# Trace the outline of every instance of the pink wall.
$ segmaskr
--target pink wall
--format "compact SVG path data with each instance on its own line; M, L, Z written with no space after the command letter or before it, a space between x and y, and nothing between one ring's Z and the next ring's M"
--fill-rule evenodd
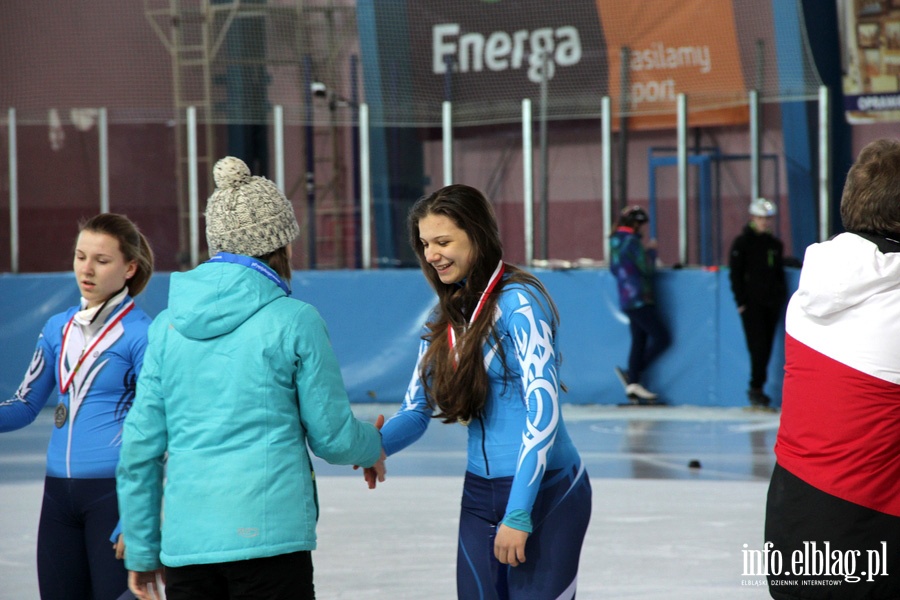
M111 209L131 215L152 238L160 269L177 269L178 237L173 123L166 123L166 115L174 114L170 56L142 11L144 5L116 0L75 3L35 0L17 3L13 18L0 19L0 107L15 106L19 112L18 143L21 269L39 271L68 270L77 219L93 215L99 208L97 129L73 126L68 108L106 106L110 111L110 173ZM600 122L551 123L549 137L550 257L571 260L582 258L602 260ZM456 180L486 190L495 202L509 258L523 261L521 129L517 125L456 132L455 153ZM721 244L724 251L744 224L749 196L749 163L723 163L721 170ZM285 132L287 189L305 233L295 246L295 266L302 268L307 261L304 128L294 125ZM675 131L632 132L628 150L628 203L646 205L648 198L648 151L650 147L675 145ZM674 167L658 170L660 250L664 264L677 262L676 185ZM724 153L747 154L749 139L745 126L690 131L690 143L717 147ZM9 270L9 176L5 169L0 170L0 270ZM763 153L783 154L778 105L764 105ZM877 136L900 137L900 123L853 126L853 155ZM429 141L424 146L428 192L441 186L441 141ZM779 231L790 248L784 160L780 159ZM284 78L275 77L271 90L273 101L283 102L296 112L299 102ZM58 148L52 144L48 110L58 107L64 141ZM341 248L319 245L320 262L330 253L352 253L346 223L336 223L346 238ZM346 171L339 203L351 204L352 172ZM774 171L764 162L762 192L771 197ZM750 47L771 32L759 31L742 36L741 43ZM692 229L688 259L697 259L697 234ZM0 162L8 163L6 143L0 144ZM689 184L689 202L695 203L694 183ZM129 112L135 106L143 107L143 116ZM201 198L208 194L203 180Z
M548 136L549 210L549 257L571 261L583 258L603 260L601 132L598 122L550 123ZM472 185L488 192L495 204L507 255L511 260L524 261L522 148L520 129L509 127L470 132L454 141L454 174L457 182ZM727 263L727 254L731 241L745 224L750 194L750 161L722 162L720 172L721 263ZM649 189L648 155L651 147L675 147L675 131L631 132L628 147L628 204L648 205ZM661 261L670 265L678 262L677 217L677 175L675 167L657 169L658 226ZM780 182L774 182L775 171L770 162L763 163L761 190L766 197L772 196L777 183L782 197L772 198L786 209L787 187L782 157L783 145L780 130L780 114L776 105L766 105L763 116L762 153L778 155ZM749 154L749 135L746 127L721 127L690 131L691 146L716 147L724 154ZM688 189L689 215L688 262L699 261L699 236L693 224L696 220L696 177L690 168ZM425 144L426 171L431 183L426 191L437 189L443 182L441 143L437 141ZM778 228L786 247L790 247L789 211L782 210ZM535 255L540 257L539 208L535 207ZM539 154L536 146L534 156L536 202L539 196ZM618 150L614 133L614 179L617 175ZM617 196L619 187L614 183L612 195ZM539 144L535 126L534 144Z

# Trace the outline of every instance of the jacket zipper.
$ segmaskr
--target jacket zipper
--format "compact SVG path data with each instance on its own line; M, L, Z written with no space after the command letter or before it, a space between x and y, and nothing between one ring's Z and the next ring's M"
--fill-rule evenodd
M485 467L486 475L490 477L490 472L486 449L486 433L484 424L483 417L479 416L479 421L481 425L482 431L482 451Z

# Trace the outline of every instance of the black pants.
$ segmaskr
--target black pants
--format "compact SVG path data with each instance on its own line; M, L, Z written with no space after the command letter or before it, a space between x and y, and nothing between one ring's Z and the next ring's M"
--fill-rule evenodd
M816 488L797 477L776 463L767 495L765 527L765 541L773 543L771 554L779 557L768 570L769 592L775 600L895 600L900 598L900 532L900 518L841 499ZM835 585L821 585L822 580L831 580ZM811 560L816 551L818 560Z
M110 539L119 518L115 479L67 479L47 476L45 483L38 535L37 553L39 590L42 600L114 600L127 590L127 573L123 561L117 560Z
M313 569L310 551L304 551L250 560L166 568L166 600L314 600Z
M629 317L631 337L631 345L628 364L628 377L630 383L640 383L643 373L662 352L667 349L671 342L671 338L667 328L659 318L656 307L652 305L647 305L635 309L623 311Z
M741 314L741 318L744 330L751 363L751 374L749 386L754 389L761 389L767 380L767 372L777 327L781 318L781 306L774 307L752 304L748 304Z

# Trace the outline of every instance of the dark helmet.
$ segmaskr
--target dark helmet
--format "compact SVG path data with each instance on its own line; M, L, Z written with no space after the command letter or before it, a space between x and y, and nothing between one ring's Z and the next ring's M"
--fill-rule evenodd
M620 214L620 219L623 224L631 226L638 224L646 223L649 221L649 217L646 211L642 208L638 206L632 206L630 207L626 207Z

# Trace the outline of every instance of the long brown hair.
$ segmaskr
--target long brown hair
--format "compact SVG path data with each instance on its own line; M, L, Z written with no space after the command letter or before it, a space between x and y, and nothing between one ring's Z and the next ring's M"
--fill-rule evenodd
M80 223L79 232L86 231L108 235L116 239L126 262L135 261L136 265L136 272L126 283L129 295L134 298L145 288L153 273L154 263L154 255L147 239L130 219L124 215L112 213L102 213Z
M540 293L553 315L554 332L558 321L557 311L543 285L532 275L512 265L505 264L504 278L487 297L479 317L467 328L467 318L474 310L502 256L502 246L495 216L491 205L481 192L471 187L457 184L448 186L418 200L408 214L409 241L417 257L424 275L438 295L438 304L426 327L428 331L424 336L429 346L421 362L420 376L430 405L437 410L436 416L446 423L471 420L482 415L489 391L488 375L484 364L483 343L488 340L496 348L501 364L507 365L493 317L503 288L507 285L518 283L531 286ZM429 215L443 215L468 235L474 258L472 268L462 283L444 284L435 270L426 260L420 238L419 221ZM452 356L448 340L448 325L453 325L457 336L455 361ZM511 383L510 374L505 373L507 384Z
M288 255L288 245L279 248L274 251L258 257L255 257L269 265L282 279L289 283L292 277L291 261Z

